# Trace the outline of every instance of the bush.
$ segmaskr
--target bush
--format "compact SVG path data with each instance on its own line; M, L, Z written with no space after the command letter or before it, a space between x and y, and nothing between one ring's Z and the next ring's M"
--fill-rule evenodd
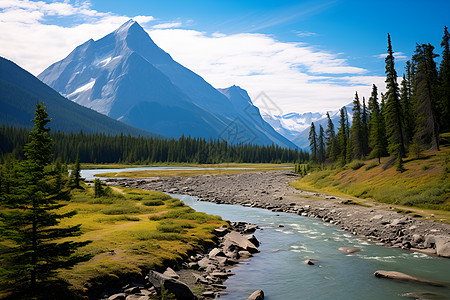
M362 161L356 160L351 162L348 165L348 167L354 170L358 170L359 169L366 164Z
M164 202L161 200L146 200L142 202L143 205L148 206L157 206L164 205Z
M181 207L185 206L183 202L181 200L177 199L170 199L168 202L168 207L173 207L171 208L177 207Z
M163 221L156 227L158 231L165 233L181 233L185 231L181 225L172 221Z
M128 214L139 213L140 211L138 207L133 204L123 203L122 204L106 208L102 210L103 214L110 215L115 215Z
M366 165L365 169L366 171L376 167L378 166L378 163L377 162L373 162L371 163L367 165Z

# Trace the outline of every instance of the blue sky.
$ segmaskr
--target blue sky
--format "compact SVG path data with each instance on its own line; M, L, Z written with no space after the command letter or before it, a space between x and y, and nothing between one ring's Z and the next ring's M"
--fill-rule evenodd
M199 74L214 86L220 88L236 84L247 90L254 100L262 90L277 103L283 113L334 110L351 101L356 90L363 96L369 96L371 84L376 83L382 91L384 87L384 60L382 56L386 51L386 34L391 33L394 50L397 54L397 71L401 77L405 61L411 57L417 43L432 43L439 55L444 25L449 25L450 1L249 1L141 1L137 0L117 1L98 0L84 1L53 1L1 0L0 6L0 49L0 55L12 60L36 75L50 64L65 57L75 47L90 38L98 39L115 29L128 19L133 18L140 23L156 43L176 60Z

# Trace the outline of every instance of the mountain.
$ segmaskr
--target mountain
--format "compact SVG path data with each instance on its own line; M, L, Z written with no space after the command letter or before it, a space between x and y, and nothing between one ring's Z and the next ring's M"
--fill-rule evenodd
M92 110L77 104L63 97L57 92L42 82L37 78L13 62L1 57L0 58L0 125L4 124L19 127L29 127L34 124L30 121L34 118L34 114L37 100L44 102L47 111L52 120L51 124L52 130L57 130L67 132L78 132L81 130L86 133L92 133L101 132L109 134L118 134L123 133L127 135L152 137L150 136L160 136L149 132L129 126Z
M262 118L260 111L256 106L254 106L246 90L243 89L234 85L230 87L222 89L216 89L228 98L235 109L235 110L239 112L239 117L246 121L253 124L255 128L265 133L270 138L273 143L280 145L289 145L291 142L287 138L276 132L274 128Z
M315 124L317 133L318 135L318 129L321 124L325 131L328 123L326 112L322 113L316 112L309 112L301 114L297 113L290 113L279 116L273 116L263 112L262 117L268 123L279 133L294 143L294 144L303 149L309 149L309 139L308 141L310 127L312 122ZM336 133L339 126L340 110L337 110L328 112L335 127ZM350 125L351 125L353 103L349 103L346 107Z
M176 137L187 135L209 138L222 138L234 143L277 144L284 147L295 147L292 143L275 132L267 133L263 125L255 124L255 120L243 117L241 112L236 110L230 100L195 73L173 60L170 55L159 48L141 26L133 20L129 20L115 31L96 41L92 39L77 47L64 59L53 64L37 77L73 101L128 124L136 127L169 136Z

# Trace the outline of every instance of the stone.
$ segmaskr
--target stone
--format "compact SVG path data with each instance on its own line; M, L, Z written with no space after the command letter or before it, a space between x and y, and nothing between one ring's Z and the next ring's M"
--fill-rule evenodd
M423 242L424 240L423 236L418 234L413 234L412 239L415 244L417 244Z
M450 236L435 236L434 241L435 239L435 245L436 253L438 256L450 258Z
M441 286L439 287L446 286L442 284L437 282L433 282L408 275L400 272L392 271L384 271L380 270L375 272L374 273L373 275L379 278L384 278L397 280L406 281L417 283L421 283L430 285L435 286Z
M250 252L249 252L245 250L241 250L243 251L239 251L238 254L241 259L245 259L253 256L252 255Z
M256 237L252 234L247 235L245 236L247 239L248 240L257 247L259 247L260 244Z
M209 274L211 275L211 276L220 278L225 279L229 278L227 277L230 276L228 273L224 272L214 272Z
M107 299L110 300L125 300L126 298L126 294L124 293L120 293L112 295Z
M338 250L344 253L350 254L351 253L360 252L361 250L357 248L348 248L340 247L342 248L338 248Z
M223 249L217 248L215 248L211 250L208 255L211 258L215 258L213 257L220 256L224 257L226 256L222 250Z
M411 298L416 299L429 299L431 295L431 298L438 297L438 295L433 293L427 292L410 292L408 293L402 294L403 297Z
M264 298L264 292L261 290L256 290L258 291L253 292L248 298L247 300L263 300Z
M158 272L151 270L147 275L146 279L160 294L162 286L169 292L175 295L176 299L181 300L192 300L197 299L187 285L182 282L164 275Z
M215 298L215 293L212 291L205 291L207 292L203 292L202 295L203 297L210 298Z
M319 260L313 259L308 259L304 261L305 264L310 265L315 265L315 262Z
M222 226L223 227L217 228L214 230L214 234L219 237L222 237L226 235L229 231L230 230L226 227Z
M125 300L148 300L150 299L149 296L145 295L135 294L136 295L131 295L127 296Z
M130 288L124 289L124 292L127 294L133 294L140 293L140 289L137 287L128 287Z
M224 236L224 240L225 248L230 249L230 245L234 245L243 250L245 250L251 253L255 253L259 252L259 251L256 246L252 243L243 235L237 232L233 231Z
M179 279L180 277L174 270L169 267L167 267L167 268L163 274L164 275L172 278Z

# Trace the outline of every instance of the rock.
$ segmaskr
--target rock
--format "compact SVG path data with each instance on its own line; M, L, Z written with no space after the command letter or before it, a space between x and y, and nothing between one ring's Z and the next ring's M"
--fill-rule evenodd
M338 250L344 253L350 254L351 253L360 252L361 250L357 248L348 248L340 247L342 248L338 248Z
M246 237L239 233L234 231L233 231L224 236L224 240L225 248L230 249L230 245L234 245L238 247L243 250L245 250L251 253L255 253L259 252L259 251L255 245L249 241Z
M224 257L226 256L222 250L223 249L217 248L215 248L211 250L208 255L210 257L208 258L213 258L217 256L221 256Z
M283 224L279 224L278 227L282 228L285 227Z
M197 273L192 273L192 274L196 280L196 282L198 282L204 284L208 284L208 282L203 276L199 275L195 274Z
M252 234L248 234L250 235L246 235L246 238L253 244L257 247L259 247L260 244L256 237Z
M226 227L222 226L223 227L217 228L214 230L214 234L217 236L222 237L228 233L229 231L230 230Z
M376 271L373 275L380 278L385 278L397 280L413 282L426 284L434 286L441 286L439 287L446 286L440 283L434 282L433 282L408 275L400 272L392 271Z
M211 284L211 286L219 289L226 289L226 286L221 284Z
M124 293L120 293L112 295L107 299L110 300L125 300L126 298L126 294Z
M450 258L450 236L435 236L435 243L436 253L438 256Z
M202 295L203 297L210 298L215 298L215 293L212 291L205 291L207 292L203 292Z
M319 260L313 259L308 259L304 261L305 264L310 265L315 265L315 263L314 262Z
M431 297L437 297L438 295L433 293L425 292L411 292L407 293L401 295L404 297L411 298L420 300L421 299L429 299L431 295Z
M136 294L132 295L127 296L125 300L148 300L150 299L149 296L145 295Z
M225 279L229 278L227 277L230 276L228 273L224 272L214 272L210 274L211 276L220 278Z
M249 252L245 250L241 250L243 251L239 251L238 254L241 259L245 259L253 256L252 255L250 252Z
M130 288L124 289L124 292L127 294L135 294L140 293L140 289L137 287L128 287Z
M256 290L258 291L253 292L248 298L247 300L263 300L264 298L264 292L261 290Z
M199 267L199 268L204 269L205 269L209 266L213 265L213 261L206 257L204 258L197 262L197 263Z
M413 234L412 239L415 244L417 244L423 242L424 240L423 236L418 234Z
M179 279L180 277L174 270L169 267L167 267L167 268L163 274L164 275L172 278Z
M432 248L422 249L412 248L409 250L416 252L423 253L429 255L436 255L436 250Z
M175 295L178 300L192 300L196 299L192 292L186 284L173 278L168 277L162 274L152 270L147 275L146 279L160 294L162 286L169 292Z

